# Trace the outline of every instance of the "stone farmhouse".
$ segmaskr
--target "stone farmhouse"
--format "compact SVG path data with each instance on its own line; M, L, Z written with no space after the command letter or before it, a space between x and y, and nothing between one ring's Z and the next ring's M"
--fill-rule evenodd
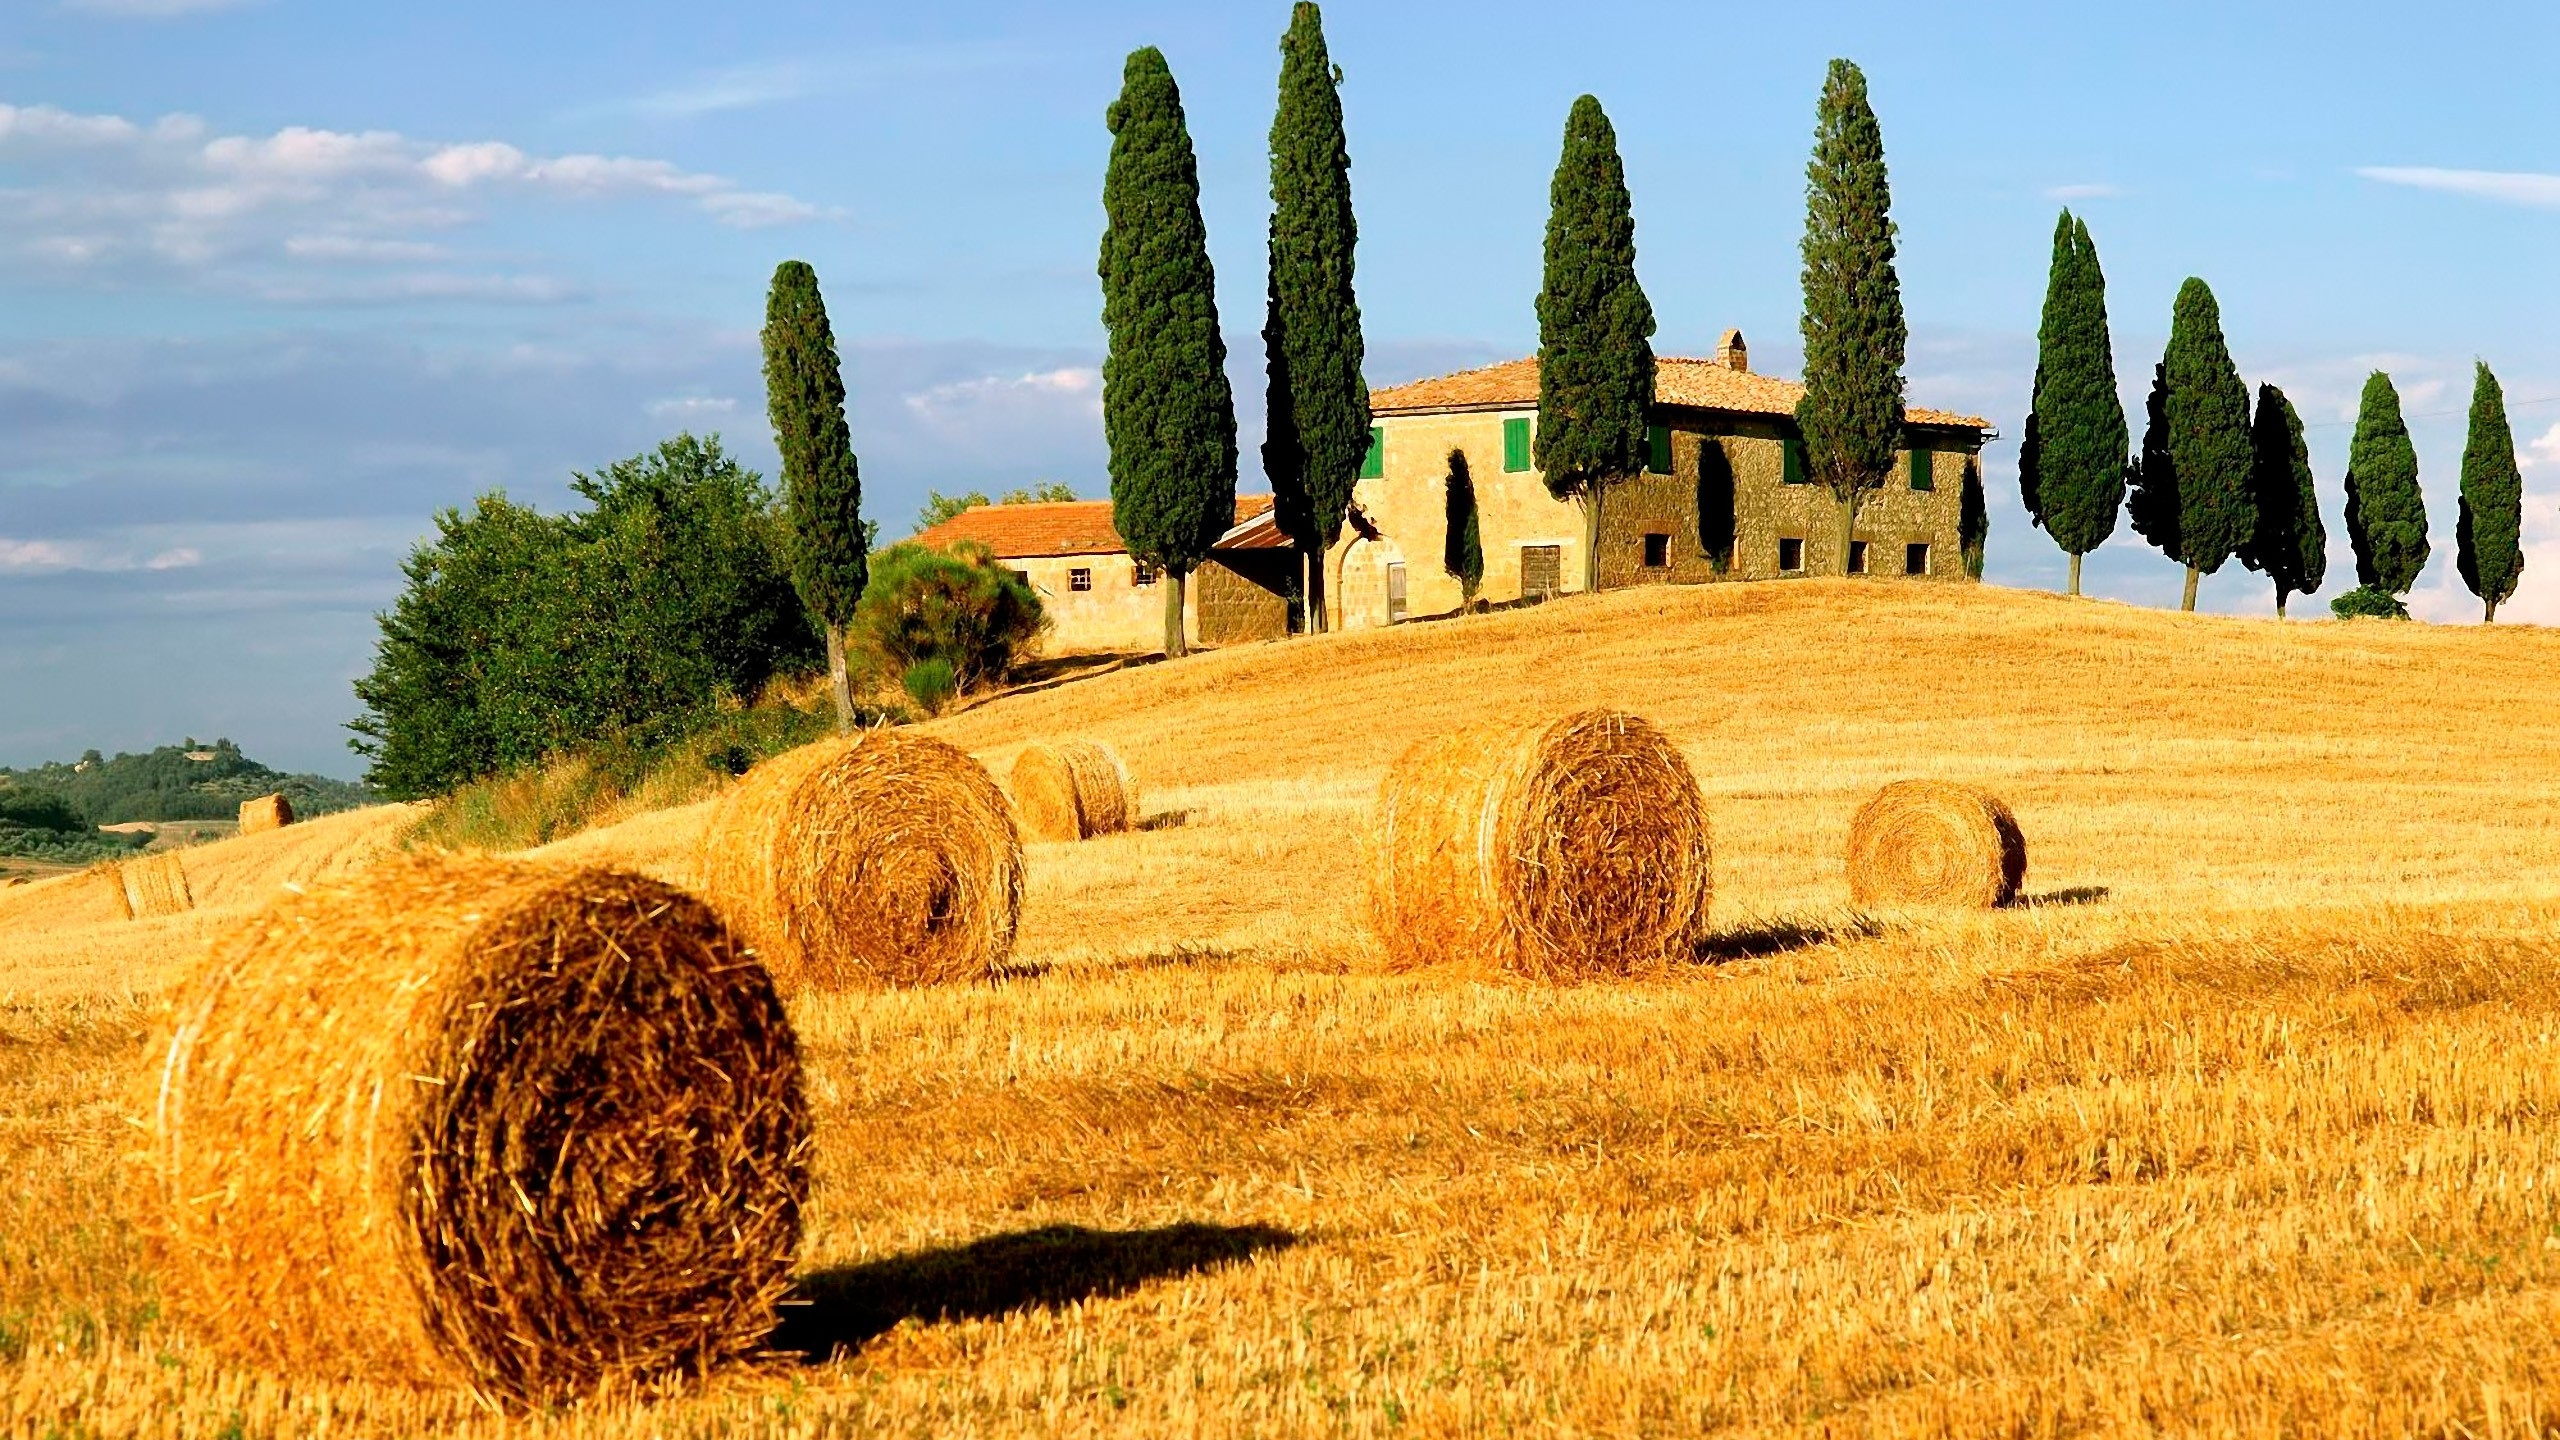
M1540 378L1535 357L1372 391L1373 436L1342 539L1325 559L1335 626L1377 626L1458 609L1462 587L1444 568L1448 480L1461 466L1475 493L1484 566L1479 599L1497 602L1582 589L1585 521L1579 502L1553 499L1532 460ZM1740 332L1728 330L1714 359L1659 358L1646 471L1606 491L1599 542L1601 587L1821 575L1837 572L1838 505L1826 487L1810 482L1793 416L1802 385L1752 372ZM1967 483L1979 486L1979 454L1992 431L1982 418L1914 407L1906 410L1905 441L1886 487L1861 499L1849 563L1851 572L1964 580L1959 518Z
M1132 559L1114 528L1110 500L977 505L915 536L916 542L941 549L962 540L984 545L1000 560L1023 575L1039 595L1052 625L1042 647L1050 653L1148 652L1162 649L1165 605L1159 572ZM1189 581L1185 611L1191 635L1205 646L1281 637L1294 628L1301 561L1274 521L1270 494L1237 496L1235 522Z

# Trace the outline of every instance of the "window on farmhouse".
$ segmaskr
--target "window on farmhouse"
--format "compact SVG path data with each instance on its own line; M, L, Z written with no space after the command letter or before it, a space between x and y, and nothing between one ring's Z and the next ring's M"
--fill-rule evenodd
M1092 590L1092 572L1090 568L1076 567L1069 570L1069 589L1073 592L1088 592Z
M1916 446L1908 452L1909 487L1912 491L1934 491L1934 454L1924 447Z
M1531 421L1527 418L1508 418L1503 421L1504 465L1505 472L1523 472L1532 468Z
M1669 534L1649 533L1643 536L1643 567L1648 568L1664 568L1668 566Z
M1673 473L1673 463L1671 433L1667 426L1648 426L1647 431L1647 471L1653 474L1668 475Z
M1778 540L1778 562L1781 573L1802 573L1804 566L1804 541L1800 538L1788 537Z
M1383 426L1371 426L1369 434L1369 445L1362 462L1358 478L1382 478L1384 473L1384 446L1385 434Z
M1931 546L1926 543L1913 543L1906 545L1906 558L1905 573L1911 575L1926 575L1930 573L1930 556Z
M1868 556L1869 545L1866 541L1852 540L1848 563L1848 574L1864 574L1869 572Z
M1160 572L1157 567L1143 560L1133 561L1132 584L1139 587L1151 586L1156 583Z

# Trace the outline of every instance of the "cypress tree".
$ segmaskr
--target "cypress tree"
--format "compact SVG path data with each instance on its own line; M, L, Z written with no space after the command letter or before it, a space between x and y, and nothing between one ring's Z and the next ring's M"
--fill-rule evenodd
M2289 594L2315 595L2325 578L2326 539L2301 420L2285 394L2273 384L2261 384L2251 428L2254 532L2238 555L2244 565L2266 575L2275 584L2277 618L2285 618Z
M1449 454L1445 488L1444 570L1461 584L1463 605L1471 609L1482 581L1483 569L1479 513L1467 458L1462 450L1452 449Z
M2180 534L2181 509L2174 456L2170 453L2167 408L2167 370L2165 361L2155 364L2154 382L2145 401L2146 424L2139 453L2129 467L2126 515L2137 534L2175 562L2185 564Z
M2047 530L2070 558L2068 594L2081 594L2082 557L2113 534L2124 497L2128 433L2113 366L2101 267L2085 225L2065 210L2057 222L2046 300L2039 332L2039 361L2020 465L2022 494L2032 521Z
M2200 576L2214 574L2255 532L2251 495L2252 454L2248 393L2231 359L2219 323L2218 306L2204 281L2191 277L2181 286L2174 309L2171 336L2164 359L2166 444L2174 470L2179 554L2187 569L2182 610L2193 611Z
M1364 346L1353 281L1356 232L1337 70L1328 57L1317 4L1299 0L1283 42L1278 106L1270 137L1271 185L1268 304L1265 331L1268 382L1267 435L1261 454L1274 490L1278 524L1308 558L1310 628L1327 629L1328 608L1323 589L1324 556L1338 537L1369 440L1368 396L1362 374Z
M1959 533L1960 552L1965 571L1969 578L1980 580L1984 570L1989 523L1979 461L1977 457L1968 455L1965 460L1960 489Z
M2484 623L2494 623L2497 606L2514 594L2524 564L2520 538L2522 486L2501 386L2484 362L2476 362L2475 389L2470 408L2468 436L2460 476L2460 507L2457 531L2459 572L2469 589L2485 603Z
M1901 439L1907 331L1894 263L1896 230L1889 214L1890 194L1880 130L1859 68L1845 59L1832 60L1820 100L1814 153L1808 167L1807 216L1803 240L1805 392L1796 412L1810 474L1826 483L1841 503L1838 573L1847 574L1857 496L1883 486Z
M1571 107L1551 188L1551 210L1545 235L1543 285L1536 304L1540 327L1540 397L1533 458L1556 498L1581 497L1585 514L1584 589L1599 588L1599 536L1603 493L1608 485L1639 470L1645 457L1647 419L1654 397L1653 313L1636 275L1631 200L1611 125L1596 98L1585 93Z
M2423 498L2419 488L2417 455L2403 419L2397 390L2386 373L2373 371L2364 386L2345 481L2347 522L2361 586L2395 597L2406 593L2414 584L2429 555Z
M1108 337L1103 396L1115 527L1133 557L1159 567L1166 576L1166 654L1186 654L1184 603L1187 577L1233 521L1238 439L1199 196L1196 162L1175 80L1159 50L1146 46L1127 57L1122 94L1106 111L1113 142L1103 191L1107 222L1098 260Z
M850 444L839 358L815 272L807 263L784 261L773 275L762 339L770 421L781 458L784 499L791 537L791 577L798 594L826 638L831 686L841 733L853 727L853 704L843 638L868 580L868 538L861 518L858 462Z

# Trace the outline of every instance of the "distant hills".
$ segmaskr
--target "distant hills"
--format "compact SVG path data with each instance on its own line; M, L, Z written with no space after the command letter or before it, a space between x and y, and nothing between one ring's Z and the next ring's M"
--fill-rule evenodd
M136 822L235 819L241 801L272 793L284 793L298 816L319 815L375 803L376 797L364 786L313 775L281 772L252 760L226 738L203 745L193 740L139 754L120 753L110 758L92 749L78 760L16 770L0 767L0 853L73 860L109 857L149 838L101 835L95 827Z

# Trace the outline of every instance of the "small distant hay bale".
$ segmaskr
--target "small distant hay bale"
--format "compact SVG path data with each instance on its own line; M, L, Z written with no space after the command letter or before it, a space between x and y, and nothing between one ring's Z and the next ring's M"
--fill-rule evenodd
M172 851L115 862L114 868L125 898L130 919L144 920L186 913L193 908L193 898L179 852Z
M759 764L724 798L703 838L702 873L708 897L770 968L786 992L803 985L820 990L918 986L983 978L1011 957L1024 886L1022 849L1009 805L985 767L947 742L885 728L802 747Z
M2013 902L2023 885L2027 862L2023 835L2011 811L1999 799L1976 786L1937 780L1904 780L1887 785L1860 809L1851 825L1846 866L1854 905L1865 907L1928 906L1991 908Z
M661 883L610 870L434 854L390 859L348 882L286 897L220 939L180 988L149 1074L148 1143L133 1172L164 1292L196 1334L231 1360L289 1373L463 1387L491 1402L537 1403L704 1369L757 1352L774 1323L801 1232L809 1135L797 1041L769 978L705 905Z
M280 792L242 802L239 808L239 833L245 835L277 829L294 824L297 819L289 800Z
M1012 768L1009 779L1016 815L1029 838L1050 841L1073 841L1127 830L1136 820L1136 795L1125 766L1115 751L1099 742L1072 740L1050 745L1033 745L1024 751Z
M1595 708L1532 729L1488 724L1415 744L1392 767L1381 788L1369 870L1370 920L1398 969L1443 963L1543 980L1567 980L1638 973L1689 960L1705 930L1712 889L1711 835L1706 807L1687 762L1662 731L1640 717Z

